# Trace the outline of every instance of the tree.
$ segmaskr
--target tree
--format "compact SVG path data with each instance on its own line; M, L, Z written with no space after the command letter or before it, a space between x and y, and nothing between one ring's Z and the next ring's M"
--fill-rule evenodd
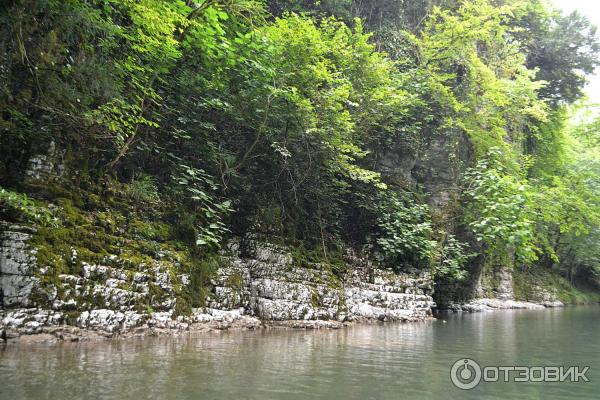
M567 15L563 15L559 12L548 8L541 0L536 0L528 3L526 9L515 18L514 24L521 29L516 36L522 44L527 56L527 68L538 70L536 78L547 83L540 91L540 97L554 106L571 103L582 97L587 74L591 74L599 64L597 54L600 49L600 43L597 33L597 29L583 16L576 11Z

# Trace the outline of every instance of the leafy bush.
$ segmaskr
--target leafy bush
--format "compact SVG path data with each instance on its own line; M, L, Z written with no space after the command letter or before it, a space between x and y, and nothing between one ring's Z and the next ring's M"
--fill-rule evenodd
M58 220L48 208L37 204L34 200L30 199L26 194L10 191L0 187L0 219L16 222L31 223L35 223L44 226L58 226Z
M468 244L461 242L453 235L449 234L445 234L444 240L438 244L435 254L434 273L436 277L451 281L462 281L466 276L465 267L467 263L475 254L467 252L469 248Z
M378 208L377 226L379 233L376 242L387 260L404 265L418 266L422 267L429 266L431 261L432 251L436 243L433 239L433 231L428 206L418 203L408 195L389 191L382 194L382 201Z
M176 186L175 191L181 202L188 205L192 212L188 210L182 211L186 214L181 216L188 231L194 234L195 245L208 248L219 248L224 234L229 231L223 220L232 210L230 201L219 201L214 193L217 187L210 176L204 170L181 164L178 175L173 177Z
M490 253L496 250L507 251L509 247L514 247L516 257L523 263L529 263L535 261L539 250L535 243L535 226L528 184L525 178L521 175L510 174L502 162L503 154L498 148L492 148L487 156L466 172L463 196L465 206L464 221L472 231L478 241L486 244L486 251Z
M130 193L134 200L142 202L155 202L159 200L159 195L156 180L153 176L145 175L139 179L135 180L129 185L129 189Z

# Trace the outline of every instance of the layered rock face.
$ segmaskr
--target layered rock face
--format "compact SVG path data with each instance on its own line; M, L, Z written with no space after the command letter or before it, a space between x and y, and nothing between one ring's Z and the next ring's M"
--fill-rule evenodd
M220 269L214 282L215 290L211 306L222 309L242 307L249 313L263 320L274 321L299 320L326 320L349 321L364 319L374 319L385 321L425 319L431 315L433 285L431 276L427 272L409 274L377 269L367 261L348 256L349 270L341 279L318 263L305 267L295 266L292 256L280 247L254 241L241 252L237 243L230 246L231 253L229 266Z
M431 315L433 284L431 276L425 272L402 273L378 269L367 260L348 256L347 272L341 277L334 275L327 266L317 263L300 266L286 248L255 240L233 241L222 255L222 263L213 280L213 291L207 301L207 307L193 309L191 315L176 316L178 286L191 284L189 277L184 274L174 276L162 267L162 259L155 260L155 265L141 267L137 273L118 268L117 256L107 258L107 265L92 265L83 263L79 275L59 275L58 280L49 282L44 275L44 267L36 265L35 250L26 244L32 233L27 227L3 225L0 259L2 285L0 315L0 337L9 339L28 334L42 334L61 339L78 339L82 337L156 333L160 331L183 332L190 330L237 327L255 328L264 324L311 328L328 327L336 328L348 322L364 320L385 321L412 321L428 319Z
M456 311L477 312L498 309L537 309L561 307L565 304L559 300L555 291L540 287L528 282L535 296L529 297L522 301L516 300L514 285L513 271L511 267L499 264L489 269L481 268L470 286L466 285L462 289L463 295L470 296L462 298L447 288L443 289L445 298L441 302L441 308Z
M442 212L451 203L455 200L459 180L473 156L470 142L467 136L462 131L449 130L443 134L434 136L419 150L401 146L391 147L383 150L378 159L378 170L389 180L406 187L415 187L420 186L428 195L428 203L438 212Z
M27 247L27 243L31 237L32 230L26 227L16 225L2 224L0 227L0 308L18 306L28 306L30 303L30 297L33 287L37 284L37 279L33 277L31 269L34 264L34 260Z

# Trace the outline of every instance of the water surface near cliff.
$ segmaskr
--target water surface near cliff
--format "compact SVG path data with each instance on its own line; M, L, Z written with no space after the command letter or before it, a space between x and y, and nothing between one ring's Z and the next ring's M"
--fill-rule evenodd
M161 338L94 343L0 347L0 399L308 399L398 399L402 398L493 399L497 398L594 399L600 391L600 305L538 311L499 311L475 314L449 314L439 320L422 323L360 325L336 331L288 331L278 330L216 333L193 337ZM590 366L589 383L482 383L473 390L465 391L454 387L450 380L450 367L456 360L467 356L485 365L571 365Z

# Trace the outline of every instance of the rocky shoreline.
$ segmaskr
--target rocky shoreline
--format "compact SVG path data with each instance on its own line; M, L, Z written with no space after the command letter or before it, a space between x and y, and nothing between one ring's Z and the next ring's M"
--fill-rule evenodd
M44 275L45 267L36 261L36 250L28 245L33 231L27 227L5 225L0 239L0 343L82 341L165 335L176 335L233 329L268 329L273 328L308 329L336 329L356 323L425 321L432 318L432 310L437 307L433 299L433 278L429 272L415 270L402 272L382 268L372 261L349 252L345 255L346 273L337 276L327 265L298 259L288 248L253 238L232 240L221 255L220 265L211 281L212 291L206 299L206 307L193 309L184 315L177 312L178 296L182 286L191 284L190 276L175 273L166 267L178 261L165 252L150 265L137 265L133 271L120 264L118 256L107 257L106 264L90 264L82 262L78 275L59 275L51 279ZM443 304L444 309L456 312L476 312L503 309L539 309L565 306L548 292L536 302L515 301L510 274L504 271L500 276L501 288L496 298L481 298L464 303Z
M52 321L58 317L47 311L36 309L24 309L7 312L0 311L0 319L2 327L0 331L0 344L25 344L100 341L161 336L181 336L233 330L289 329L338 329L357 324L396 322L421 322L436 319L428 313L394 318L385 312L378 315L357 316L344 320L261 320L255 316L245 315L245 309L225 310L212 309L194 310L193 316L173 318L167 313L155 313L140 324L131 313L121 313L110 310L96 310L82 313L77 325L53 324ZM489 298L471 300L467 303L455 303L438 311L445 312L466 312L470 313L517 309L540 310L567 306L560 301L539 303Z
M231 329L256 329L266 327L301 328L306 329L337 328L360 321L423 321L431 318L433 302L433 280L430 273L422 271L401 272L381 268L368 260L349 254L344 258L348 268L342 276L335 275L327 265L304 262L301 266L287 248L256 240L232 241L222 255L221 264L211 282L212 290L203 308L194 308L184 315L178 313L177 294L182 285L191 284L190 276L176 275L164 270L161 260L136 272L120 268L116 257L109 259L110 265L83 264L79 275L60 275L48 285L42 268L35 264L35 251L27 247L28 233L19 227L4 231L0 259L0 277L2 281L2 301L0 309L0 336L4 342L27 341L72 341L194 332Z
M94 310L89 316L91 322L88 327L65 325L49 325L42 320L43 311L33 309L9 312L3 319L3 328L0 332L0 344L24 344L116 340L132 338L139 338L159 336L179 336L218 331L242 330L279 329L338 329L359 323L381 323L390 321L415 322L433 319L430 315L424 317L408 316L402 319L387 320L383 315L377 318L365 317L342 321L330 320L301 320L263 321L254 316L244 315L242 310L232 310L228 311L212 310L207 313L198 313L188 318L180 318L172 319L166 315L154 315L140 325L124 328L128 316L111 313L111 310ZM23 322L28 319L33 315L33 320Z
M564 303L558 300L550 300L539 302L518 301L510 299L486 298L481 298L472 300L466 303L452 303L443 309L447 311L462 312L480 312L497 310L518 309L526 309L539 310L549 308L565 307Z

